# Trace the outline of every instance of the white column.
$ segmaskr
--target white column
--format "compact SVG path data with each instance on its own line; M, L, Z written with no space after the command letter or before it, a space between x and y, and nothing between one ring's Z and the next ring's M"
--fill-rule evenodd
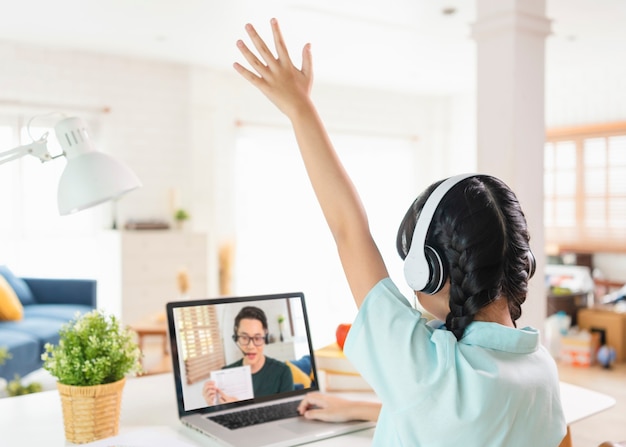
M537 260L537 270L530 284L530 293L522 308L523 316L518 326L531 325L541 329L546 315L546 291L544 285L544 271L545 259L543 217L543 158L545 135L544 104L545 40L550 32L550 22L545 16L545 0L476 0L476 22L473 28L473 36L477 44L477 172L491 174L502 179L516 192L527 217L531 234L531 245Z

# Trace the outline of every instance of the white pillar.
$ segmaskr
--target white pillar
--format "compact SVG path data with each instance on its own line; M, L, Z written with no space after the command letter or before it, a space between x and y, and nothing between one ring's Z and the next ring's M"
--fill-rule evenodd
M545 0L476 0L476 22L473 27L473 36L477 44L477 164L478 172L494 175L502 179L516 192L527 217L531 234L531 246L537 260L537 270L530 284L530 293L522 308L523 314L518 326L532 325L537 328L542 328L546 313L546 292L544 284L544 271L545 259L543 217L543 158L545 135L544 101L545 53L545 39L550 33L550 22L545 16Z

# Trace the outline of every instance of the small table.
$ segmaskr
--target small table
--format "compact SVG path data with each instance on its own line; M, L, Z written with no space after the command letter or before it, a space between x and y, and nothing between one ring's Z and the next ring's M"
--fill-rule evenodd
M144 318L128 326L138 335L138 345L143 355L144 351L144 338L147 336L157 336L162 338L162 352L163 356L159 365L154 369L149 370L144 370L144 375L167 372L171 371L171 362L168 349L167 328L167 323L165 313L159 313ZM142 367L145 366L142 356Z

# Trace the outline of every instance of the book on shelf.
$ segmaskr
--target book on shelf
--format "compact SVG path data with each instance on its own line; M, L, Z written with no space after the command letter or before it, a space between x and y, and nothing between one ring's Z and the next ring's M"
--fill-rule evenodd
M340 373L324 370L320 370L320 381L323 385L325 391L332 392L336 392L340 391L345 392L361 392L366 391L370 392L374 390L360 374Z
M127 230L158 230L169 229L170 227L169 223L165 221L158 219L148 219L146 220L128 220L125 224L124 228Z
M340 373L359 374L355 367L349 361L342 350L337 343L333 343L313 351L316 364L318 370L324 370L328 372Z
M348 360L343 351L335 342L314 351L314 355L318 371L320 375L320 382L326 391L352 391L356 392L363 391L372 391L371 387L359 373L352 363Z

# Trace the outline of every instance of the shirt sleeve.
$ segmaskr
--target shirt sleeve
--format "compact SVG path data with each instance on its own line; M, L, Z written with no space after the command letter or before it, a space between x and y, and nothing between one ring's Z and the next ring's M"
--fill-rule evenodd
M389 277L379 282L367 295L350 330L344 347L346 355L375 391L383 403L390 403L396 407L408 401L413 401L423 395L425 387L431 385L442 376L450 365L450 350L454 335L448 331L431 327L419 311L412 308Z

